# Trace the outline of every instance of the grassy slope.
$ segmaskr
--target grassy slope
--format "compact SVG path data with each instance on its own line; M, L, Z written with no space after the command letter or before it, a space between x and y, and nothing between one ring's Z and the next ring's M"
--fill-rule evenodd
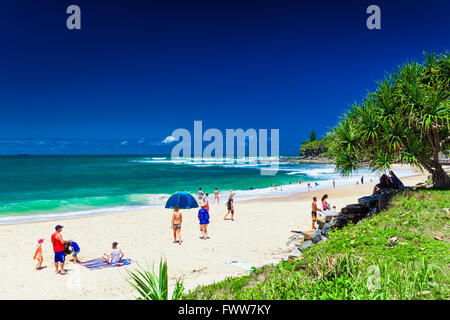
M267 266L257 270L246 276L230 278L215 284L199 287L185 295L184 299L449 299L449 242L448 231L450 216L444 209L450 207L450 191L434 191L422 190L397 195L392 201L389 209L357 225L352 225L330 233L330 240L309 250L300 261L284 261L276 266Z

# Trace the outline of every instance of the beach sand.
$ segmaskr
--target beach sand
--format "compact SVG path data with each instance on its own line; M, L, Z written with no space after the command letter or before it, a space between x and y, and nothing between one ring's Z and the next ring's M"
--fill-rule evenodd
M172 286L176 278L183 278L186 289L192 289L199 285L220 281L229 276L245 274L246 271L225 262L238 261L256 265L279 261L287 252L286 242L292 234L291 230L311 230L311 198L316 195L319 199L326 192L329 196L329 203L337 206L338 210L348 204L357 203L357 198L371 194L374 183L367 183L363 185L348 186L334 189L315 191L277 198L268 198L235 203L235 221L224 221L223 217L226 211L223 198L221 205L210 205L211 222L208 229L211 239L201 241L197 216L198 209L183 210L182 245L172 243L173 235L170 224L171 220L171 209L155 208L137 211L51 221L26 223L0 226L0 256L1 266L0 299L132 299L135 293L125 279L127 278L126 268L132 270L138 267L136 263L126 267L90 270L67 260L66 268L68 275L55 275L50 237L56 224L62 224L64 228L62 234L65 240L73 239L82 247L78 258L83 261L95 258L110 250L112 241L118 241L126 256L141 265L158 263L161 256L166 257L168 262L169 282ZM33 258L36 240L44 236L43 252L45 269L36 272ZM419 174L414 176L403 178L404 185L412 186L425 180L425 175Z

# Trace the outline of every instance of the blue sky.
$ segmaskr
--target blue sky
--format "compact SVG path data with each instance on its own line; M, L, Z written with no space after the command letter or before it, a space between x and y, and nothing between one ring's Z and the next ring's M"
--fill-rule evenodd
M361 100L387 72L408 59L421 59L425 50L441 52L450 47L449 1L441 0L425 1L211 1L42 1L2 1L0 5L0 154L33 153L48 154L101 153L165 153L171 149L160 142L176 128L193 129L193 120L202 120L204 128L280 129L280 151L284 154L297 152L300 142L307 139L312 127L320 137L334 125L351 102ZM73 3L81 7L82 30L66 29L66 8ZM376 3L381 9L381 30L367 30L366 25L366 7Z

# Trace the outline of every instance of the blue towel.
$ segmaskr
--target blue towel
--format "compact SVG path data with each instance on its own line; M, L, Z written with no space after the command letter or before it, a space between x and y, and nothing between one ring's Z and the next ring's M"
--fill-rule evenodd
M124 259L118 263L110 264L105 263L101 258L97 258L95 259L80 263L80 264L89 269L101 269L111 267L118 267L131 264L133 260L129 259Z

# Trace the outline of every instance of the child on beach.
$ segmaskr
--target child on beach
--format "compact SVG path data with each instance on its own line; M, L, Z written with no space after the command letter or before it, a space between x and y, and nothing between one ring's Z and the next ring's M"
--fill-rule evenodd
M331 215L335 214L336 212L336 206L333 206L329 213Z
M42 244L44 241L43 237L37 240L37 247L33 259L38 261L36 266L36 270L38 270L42 269L43 256L42 253Z
M75 263L79 263L80 262L77 256L79 254L80 250L80 249L79 245L75 242L71 240L69 240L68 243L71 248L72 246L73 252L73 260Z
M317 211L322 211L321 209L317 207L317 197L314 196L313 198L312 207L312 213L311 211L312 217L312 228L316 230L315 223L317 219Z
M182 219L182 214L177 206L176 207L175 205L173 214L172 216L171 227L173 230L174 239L173 243L179 243L180 246L181 244L181 234L180 236Z
M207 227L209 223L209 214L207 208L206 210L206 206L205 202L202 202L201 204L201 208L198 213L198 217L200 226L200 231L202 234L202 238L205 240L209 238L207 234Z

